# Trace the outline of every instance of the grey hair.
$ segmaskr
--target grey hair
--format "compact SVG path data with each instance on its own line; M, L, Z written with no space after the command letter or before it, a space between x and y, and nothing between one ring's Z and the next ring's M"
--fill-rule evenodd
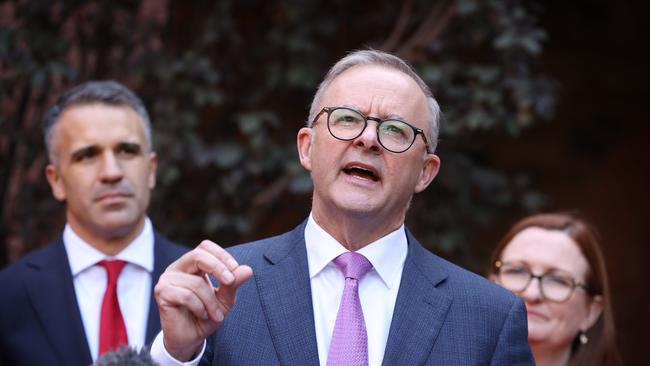
M108 80L106 81L89 81L79 85L69 90L60 96L55 103L45 114L42 121L42 126L45 143L50 161L56 164L56 157L54 153L54 134L55 128L63 111L72 106L99 103L114 106L127 106L134 110L141 118L144 126L147 151L152 151L152 141L151 124L149 116L142 100L132 91L125 86L115 81Z
M382 51L371 49L352 51L333 65L329 70L317 90L311 104L307 126L310 128L316 116L320 111L317 109L325 92L334 79L350 68L361 65L377 65L393 69L401 72L412 78L417 84L426 97L431 116L430 125L430 130L427 135L427 139L430 145L431 152L435 152L438 140L441 116L441 110L429 87L408 63L402 59L394 55Z

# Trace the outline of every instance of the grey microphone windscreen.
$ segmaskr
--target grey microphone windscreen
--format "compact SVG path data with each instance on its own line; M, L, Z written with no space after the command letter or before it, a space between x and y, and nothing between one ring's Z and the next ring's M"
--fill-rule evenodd
M156 366L158 365L151 357L147 348L143 347L139 352L130 347L122 347L117 350L107 352L101 355L93 365L94 366Z

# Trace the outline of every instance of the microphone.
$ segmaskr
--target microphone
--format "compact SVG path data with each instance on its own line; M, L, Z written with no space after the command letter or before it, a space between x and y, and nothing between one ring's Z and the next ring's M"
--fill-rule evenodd
M123 346L116 350L106 352L100 356L92 366L158 366L158 364L151 358L148 347L142 347L139 352L133 348L127 346Z

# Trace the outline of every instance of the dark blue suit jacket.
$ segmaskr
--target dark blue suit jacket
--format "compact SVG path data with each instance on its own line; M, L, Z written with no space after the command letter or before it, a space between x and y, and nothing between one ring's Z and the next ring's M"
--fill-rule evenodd
M59 366L87 366L93 363L77 303L70 269L62 238L53 243L26 256L0 272L0 365ZM152 276L152 293L145 341L149 344L160 330L160 322L158 308L153 297L153 287L167 266L188 250L184 247L173 243L155 232L154 255L154 270Z
M507 291L485 279L444 260L425 250L407 229L408 251L385 352L383 365L443 365L447 366L492 365L534 365L527 341L527 324L525 308L522 301ZM316 339L303 224L282 235L260 241L229 248L239 262L253 267L254 277L240 287L235 305L220 328L210 337L201 365L319 365Z

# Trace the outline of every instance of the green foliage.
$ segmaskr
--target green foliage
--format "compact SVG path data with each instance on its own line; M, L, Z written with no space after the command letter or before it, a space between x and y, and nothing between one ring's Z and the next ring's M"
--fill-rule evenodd
M482 139L504 133L517 136L522 129L551 114L554 101L551 82L534 70L546 35L536 22L536 10L528 2L511 0L403 1L307 2L294 0L278 1L109 1L6 1L0 33L1 80L0 148L3 175L0 184L3 211L2 240L20 243L17 252L51 240L62 222L61 209L53 202L41 173L46 162L38 122L55 95L83 80L114 78L130 86L145 100L154 124L154 144L159 156L158 184L150 212L156 226L172 238L193 245L202 238L210 238L226 245L290 228L309 212L310 179L298 163L294 135L304 123L313 93L328 67L347 51L369 46L393 52L411 61L432 88L445 113L439 152L443 161L443 170L430 189L414 200L408 223L426 243L450 256L462 256L467 245L467 235L478 226L487 225L504 208L534 209L544 202L523 179L516 179L492 166Z

